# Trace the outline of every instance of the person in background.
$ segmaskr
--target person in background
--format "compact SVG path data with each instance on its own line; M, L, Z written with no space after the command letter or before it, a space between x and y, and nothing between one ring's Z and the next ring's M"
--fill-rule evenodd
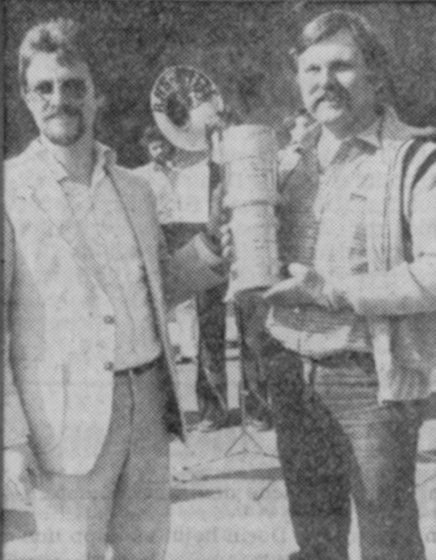
M170 251L174 249L174 236L180 236L177 242L177 247L181 246L198 232L190 230L187 233L185 224L180 224L176 231L169 225L177 222L178 207L179 203L176 180L177 176L177 171L174 166L174 158L176 154L176 149L155 126L149 126L144 131L139 143L145 150L149 161L144 165L133 169L134 173L146 180L155 194L159 221L166 236ZM177 305L173 311L177 325L177 330L174 337L177 341L177 352L176 359L177 363L187 363L196 361L198 352L198 322L195 299L192 298Z
M291 143L301 147L305 140L309 131L314 123L313 119L305 108L300 108L297 113L294 120L293 126L291 130Z
M30 496L39 534L35 540L35 557L51 560L104 560L108 541L112 546L114 560L163 560L169 537L169 430L184 438L184 422L178 402L178 379L167 331L167 307L226 280L216 241L219 207L212 211L210 225L187 245L170 255L160 230L154 197L147 183L116 163L114 152L94 139L94 123L103 99L96 67L90 62L96 59L86 29L71 20L62 18L41 23L28 31L19 49L19 78L22 97L36 124L40 135L19 155L5 162L5 292L6 320L5 462L8 466L6 487L22 488Z
M145 165L135 168L133 172L148 182L156 197L158 217L161 224L169 223L174 221L174 215L177 208L177 194L175 188L175 173L173 161L176 150L174 146L166 139L157 127L153 126L148 126L144 132L138 143L145 149L147 161Z
M197 368L196 389L199 412L199 422L196 429L207 432L215 430L225 426L227 419L227 383L225 357L226 340L225 336L226 306L223 300L227 288L223 285L207 290L197 295L196 299L185 302L178 306L175 311L181 337L179 363L186 363L193 360ZM157 127L151 127L146 129L140 143L146 148L151 161L144 166L134 169L135 173L147 179L156 195L159 216L170 251L174 251L205 229L203 223L181 221L178 210L183 205L182 194L177 188L177 176L191 166L204 165L207 172L204 176L207 183L199 187L204 189L205 197L217 184L217 176L210 170L211 164L204 153L189 154L176 149L162 134Z
M289 500L289 509L299 551L289 555L292 560L347 560L352 497L356 506L362 560L425 560L425 551L419 528L415 489L415 466L419 434L427 399L436 386L436 145L429 136L434 130L412 128L399 120L390 102L391 85L387 52L373 29L363 17L343 10L324 13L305 26L294 54L303 103L318 125L291 158L280 161L281 195L278 236L281 255L290 275L264 294L267 332L261 330L263 321L257 318L257 342L268 364L279 453Z
M291 117L286 117L283 122L283 127L288 131L288 138L287 145L294 145L298 148L300 148L308 132L314 123L313 119L305 108L302 107L297 110L296 114Z
M307 142L310 142L310 133L315 130L313 119L305 108L300 108L294 116L285 118L282 127L286 132L286 144L278 153L278 170L285 169L288 171L299 162L300 156L303 149ZM279 180L279 191L282 183Z

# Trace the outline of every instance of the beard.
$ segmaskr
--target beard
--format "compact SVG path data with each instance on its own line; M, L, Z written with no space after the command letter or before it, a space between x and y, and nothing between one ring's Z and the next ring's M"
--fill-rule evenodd
M53 113L45 117L42 132L45 137L53 144L60 146L69 146L75 144L84 134L86 130L84 117L80 109L68 106L64 106Z

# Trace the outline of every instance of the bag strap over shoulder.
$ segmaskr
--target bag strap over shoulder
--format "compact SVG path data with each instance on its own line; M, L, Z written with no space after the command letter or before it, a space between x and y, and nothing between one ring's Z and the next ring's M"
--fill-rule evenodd
M413 258L412 243L413 243L410 225L410 207L414 189L419 182L431 167L436 164L436 138L432 136L415 137L403 144L399 150L405 150L398 162L400 168L398 169L400 180L400 207L404 257L407 262L412 262Z

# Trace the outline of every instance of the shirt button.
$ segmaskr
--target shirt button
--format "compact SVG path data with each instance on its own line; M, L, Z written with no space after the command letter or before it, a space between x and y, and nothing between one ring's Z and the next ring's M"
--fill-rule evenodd
M114 369L114 363L110 361L104 364L104 369L108 371L113 371Z
M115 322L115 317L111 315L108 315L104 316L104 323L107 324L114 324Z

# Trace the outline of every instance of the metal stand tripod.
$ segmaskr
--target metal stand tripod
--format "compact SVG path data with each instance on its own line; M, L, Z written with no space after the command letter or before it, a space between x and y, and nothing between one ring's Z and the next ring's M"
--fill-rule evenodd
M222 461L238 456L247 456L252 455L273 458L277 459L277 455L268 453L262 446L253 436L248 429L246 405L246 401L249 391L244 386L244 380L241 378L239 385L239 389L241 408L241 430L234 441L231 444L220 456L194 464L191 468L200 467ZM263 489L252 498L256 501L260 501L272 486L276 480L269 480Z
M246 406L246 400L249 394L249 390L245 389L243 380L241 380L239 389L241 408L241 432L227 449L224 453L224 457L229 457L247 454L252 454L261 455L267 457L277 457L267 452L262 446L253 436L248 429ZM241 449L238 451L233 451L241 441L242 443ZM248 443L253 443L255 450L249 448Z
M264 457L277 458L274 454L268 453L250 431L248 426L247 403L247 399L250 393L249 386L249 381L244 366L243 346L244 340L244 324L241 316L236 315L239 337L239 360L240 370L239 393L239 399L241 414L241 429L236 438L224 452L220 456L196 463L193 467L198 467L232 458L236 456L253 455L259 455ZM264 406L269 406L265 401Z

